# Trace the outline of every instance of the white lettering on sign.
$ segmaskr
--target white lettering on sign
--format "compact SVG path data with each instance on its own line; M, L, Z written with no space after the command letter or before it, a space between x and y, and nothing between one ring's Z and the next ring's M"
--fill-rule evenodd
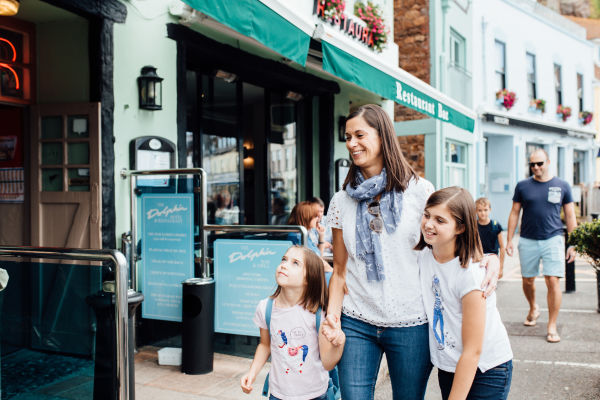
M412 106L413 108L417 110L426 112L432 115L435 115L435 104L423 98L416 95L411 91L407 91L403 89L401 82L396 81L396 98L401 101Z
M157 209L158 208L148 210L146 214L147 215L147 219L150 220L156 217L161 217L159 216L165 217L176 212L187 211L187 208L183 206L178 204L173 207L174 208L168 208L170 207L166 206L161 210Z
M261 248L260 251L251 250L245 254L241 252L234 252L229 255L229 262L232 263L239 260L248 260L252 261L259 257L266 256L275 255L276 253L268 249Z
M448 121L449 118L448 111L444 109L442 104L440 103L438 103L438 115L440 119L442 119L446 121Z

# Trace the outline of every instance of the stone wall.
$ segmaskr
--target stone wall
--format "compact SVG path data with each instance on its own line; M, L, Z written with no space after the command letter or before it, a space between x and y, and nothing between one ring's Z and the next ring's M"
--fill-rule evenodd
M589 18L591 13L590 4L589 0L536 0L540 3L546 6L563 15L575 16L578 17Z
M394 40L399 49L399 66L406 71L427 83L430 83L430 76L431 66L430 61L429 0L394 0ZM406 107L396 104L395 107L395 121L401 121L427 118L425 115Z
M397 139L404 156L412 167L421 177L425 177L425 136L421 134L422 135L400 136Z

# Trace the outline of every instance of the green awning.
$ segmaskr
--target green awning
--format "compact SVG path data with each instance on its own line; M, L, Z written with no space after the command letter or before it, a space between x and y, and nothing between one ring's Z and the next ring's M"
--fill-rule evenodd
M235 30L241 34L252 38L287 58L305 67L311 36L258 0L182 0L189 6L211 17L221 23Z
M409 75L405 71L395 68L386 67L378 68L335 46L324 39L322 43L323 65L324 70L338 77L400 104L432 117L452 124L473 133L475 113L459 103L448 98L429 85L413 77L414 84L408 84L406 77L401 77L402 73ZM459 107L465 109L461 112L457 111ZM422 91L416 88L418 83ZM448 103L454 103L451 107ZM430 95L423 92L428 91Z

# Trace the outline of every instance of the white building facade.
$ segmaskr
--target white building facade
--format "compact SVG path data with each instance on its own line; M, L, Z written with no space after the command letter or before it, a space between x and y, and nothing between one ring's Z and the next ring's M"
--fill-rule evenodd
M484 2L473 2L473 94L474 106L480 118L475 130L478 138L477 196L487 196L492 204L492 216L502 224L506 224L512 203L514 188L517 182L530 176L528 164L529 152L542 147L550 156L550 173L567 181L572 186L575 202L580 201L582 187L595 181L594 163L598 150L594 143L594 124L584 124L580 117L580 112L593 110L594 45L586 39L585 29L536 2L527 0L488 0ZM516 93L516 101L510 109L498 103L496 93L504 89ZM559 105L571 108L571 116L565 120L556 113ZM545 101L545 112L535 108L531 102L536 99Z

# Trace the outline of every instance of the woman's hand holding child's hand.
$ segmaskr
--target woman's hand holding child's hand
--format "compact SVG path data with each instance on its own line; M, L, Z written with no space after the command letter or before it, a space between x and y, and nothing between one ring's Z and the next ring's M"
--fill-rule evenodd
M249 374L245 374L241 379L241 387L243 392L247 394L249 394L252 390L253 389L252 385L254 382L256 378L255 376Z
M344 333L341 328L340 320L337 316L333 315L327 315L326 319L323 324L323 333L329 342L336 347L344 345L346 337Z

